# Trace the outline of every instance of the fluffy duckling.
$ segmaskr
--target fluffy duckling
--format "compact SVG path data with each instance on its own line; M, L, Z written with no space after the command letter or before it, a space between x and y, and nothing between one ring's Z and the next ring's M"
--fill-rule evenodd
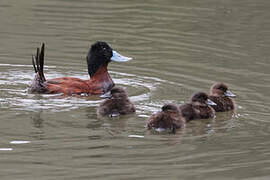
M158 129L169 129L173 131L178 128L183 128L185 125L185 121L183 117L182 117L178 106L174 104L166 104L162 107L162 111L156 113L149 117L149 118L146 125L148 129L153 129L151 128Z
M115 117L120 115L121 114L127 114L134 113L136 110L134 104L130 101L126 92L122 87L115 87L111 89L110 93L110 97L103 102L101 104L97 110L98 115L105 116L107 115L111 117Z
M223 112L233 110L235 109L235 105L234 101L229 97L235 97L236 95L232 93L232 92L228 90L228 86L223 83L216 83L211 87L210 92L209 100L210 99L217 104L215 105L217 106L212 106L215 110L217 112Z
M215 103L209 99L207 94L203 92L198 92L193 94L189 103L184 104L179 107L182 115L185 118L186 122L196 119L203 119L212 118L215 116L215 112L213 108L209 105L215 105Z

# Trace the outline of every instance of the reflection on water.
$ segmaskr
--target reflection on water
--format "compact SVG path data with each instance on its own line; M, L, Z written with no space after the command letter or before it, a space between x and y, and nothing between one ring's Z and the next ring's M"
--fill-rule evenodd
M7 179L161 179L269 179L269 117L270 108L269 79L269 14L269 4L268 0L254 1L219 1L209 0L201 1L151 0L146 2L140 1L94 1L34 0L24 1L2 0L0 4L0 116L0 160L1 178ZM45 59L45 74L47 78L70 76L88 79L85 58L90 44L98 40L107 41L113 48L135 59L131 62L119 64L113 62L109 66L109 71L117 85L124 86L137 108L136 114L114 118L97 118L96 109L102 100L98 97L63 97L59 95L40 95L27 93L27 86L33 78L34 72L31 63L31 55L42 41L47 44ZM217 113L216 118L190 122L184 129L172 134L164 132L159 133L145 130L146 119L153 113L159 110L164 103L184 104L195 91L209 92L210 85L218 81L225 82L236 95L237 109L236 113Z
M33 114L31 117L34 127L38 128L42 128L43 126L44 119L41 118L42 110L40 110L40 112Z

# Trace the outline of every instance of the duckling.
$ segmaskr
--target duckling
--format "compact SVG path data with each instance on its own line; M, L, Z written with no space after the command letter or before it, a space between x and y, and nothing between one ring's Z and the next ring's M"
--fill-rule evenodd
M88 72L90 79L85 80L77 78L71 77L63 77L51 79L46 79L43 71L44 63L45 45L43 42L41 49L37 48L36 56L32 56L32 63L36 74L29 88L29 92L34 93L40 93L53 94L62 93L66 95L71 95L75 94L80 95L80 94L99 95L104 94L109 91L114 87L114 83L109 74L107 68L108 64L112 61L123 62L131 60L133 58L126 57L119 54L115 51L105 42L95 42L91 47L86 58L88 67Z
M97 114L101 116L106 116L115 117L121 115L133 113L136 111L135 105L130 101L126 92L123 87L115 87L111 89L110 93L110 97L100 104L100 105L97 110Z
M154 128L155 129L168 129L174 131L178 128L182 128L185 127L185 121L183 117L182 117L178 106L174 104L168 103L170 104L165 104L161 109L163 110L161 111L156 113L149 117L146 124L147 128L150 129Z
M232 92L228 90L228 86L226 84L222 83L215 83L210 89L210 94L209 99L210 99L217 104L214 106L212 106L216 112L223 112L227 111L234 110L236 106L235 103L230 97L235 97L236 95L232 93Z
M213 108L209 105L215 105L215 103L209 99L207 94L203 92L197 92L192 95L191 98L190 102L179 106L182 116L185 118L186 122L196 119L203 119L212 118L215 116L215 112Z

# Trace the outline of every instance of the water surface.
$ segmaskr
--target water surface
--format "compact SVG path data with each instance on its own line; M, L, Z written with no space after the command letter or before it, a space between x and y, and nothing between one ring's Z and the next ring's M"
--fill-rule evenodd
M270 142L269 116L270 109L269 52L270 44L269 1L234 0L218 1L213 0L197 1L177 0L163 1L159 0L139 1L109 0L100 1L32 0L25 1L3 0L0 3L0 77L0 174L2 179L111 179L214 179L269 179L270 158L269 154ZM135 59L126 63L111 63L109 67L110 73L116 84L125 87L137 108L137 114L112 119L108 118L101 119L97 118L96 109L102 100L97 97L60 97L56 95L37 95L27 93L27 86L32 80L34 73L31 63L31 55L42 42L46 42L45 73L47 78L70 76L88 79L85 58L90 44L98 40L105 41L122 54ZM145 129L145 120L153 113L159 110L164 103L172 102L180 104L187 102L192 93L199 91L208 92L211 85L218 81L225 82L237 96L237 110L235 115L228 113L218 113L215 119L202 120L189 123L185 129L174 134L152 132Z

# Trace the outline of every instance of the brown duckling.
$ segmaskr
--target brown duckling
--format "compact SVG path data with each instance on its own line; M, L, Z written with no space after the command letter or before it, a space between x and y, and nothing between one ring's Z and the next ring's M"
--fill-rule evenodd
M193 94L189 103L184 104L179 106L182 116L185 118L186 122L196 119L205 119L212 118L215 116L215 112L213 108L209 105L215 105L215 103L209 99L207 94L203 92L198 92Z
M162 107L162 111L156 113L150 116L148 120L146 125L148 129L168 129L174 131L178 128L183 128L185 125L185 121L183 117L182 117L178 106L174 104L166 104Z
M98 115L104 116L108 115L111 117L115 117L120 115L121 114L127 114L134 113L136 110L134 104L130 101L126 92L122 87L115 87L111 89L110 93L110 97L100 104L99 108L97 110Z
M229 97L235 97L236 95L232 93L232 92L228 90L228 86L223 83L216 83L211 87L210 92L209 100L210 99L217 104L215 105L217 106L212 106L215 110L217 112L223 112L227 111L234 110L236 106L235 107L235 102Z

